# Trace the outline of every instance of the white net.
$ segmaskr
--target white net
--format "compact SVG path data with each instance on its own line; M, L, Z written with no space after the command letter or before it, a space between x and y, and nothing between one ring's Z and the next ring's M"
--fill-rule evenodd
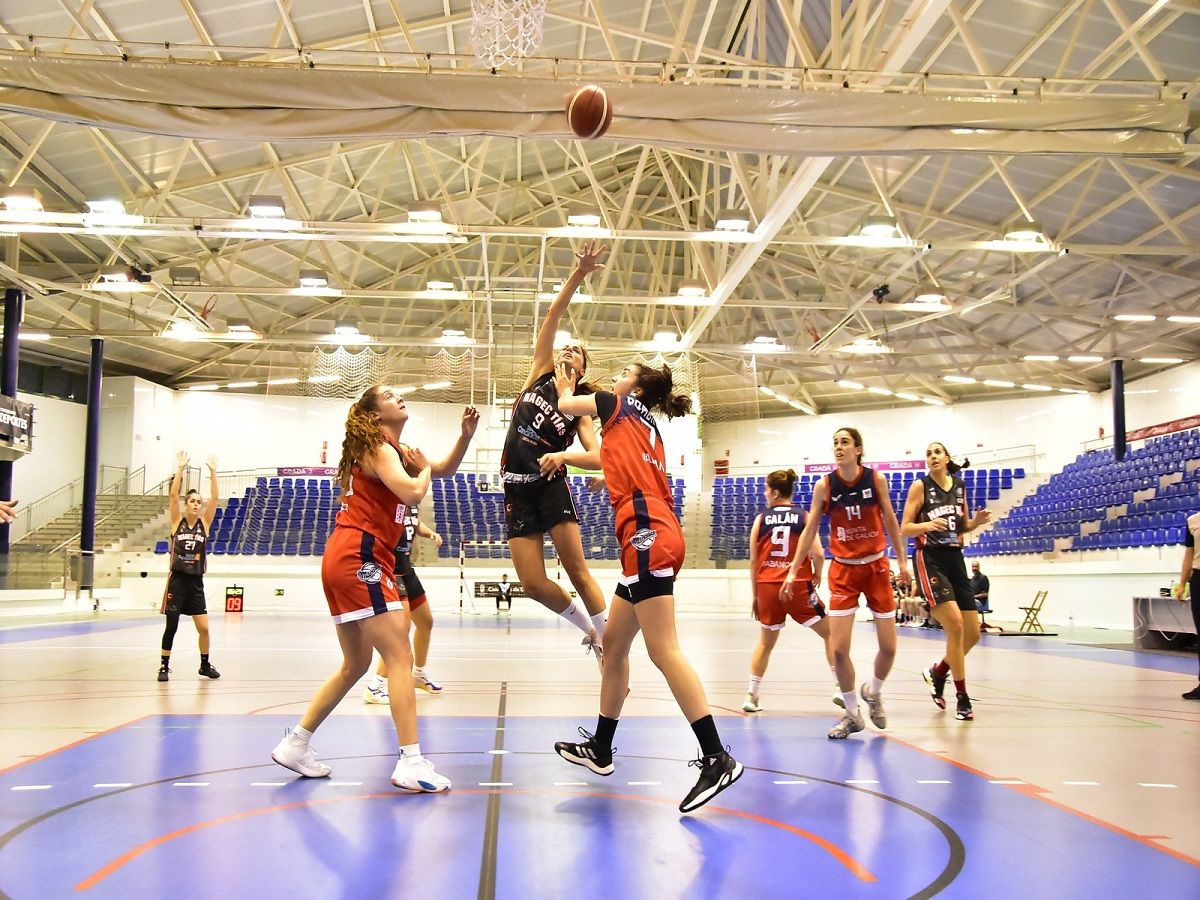
M489 67L496 68L514 63L533 54L541 45L546 0L472 0L471 42L476 58Z
M392 366L392 354L385 352L381 353L367 348L352 351L340 346L332 350L314 349L310 355L307 373L298 386L299 391L309 396L333 398L356 398L370 385L385 381Z

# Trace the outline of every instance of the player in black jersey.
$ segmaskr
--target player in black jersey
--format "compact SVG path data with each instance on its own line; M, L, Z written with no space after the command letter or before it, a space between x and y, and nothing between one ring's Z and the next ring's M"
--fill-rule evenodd
M206 542L217 508L218 492L216 456L209 456L206 462L210 476L209 497L206 503L197 490L188 490L181 515L179 492L183 473L189 462L189 456L184 450L177 454L177 469L171 483L168 506L169 521L174 525L170 538L170 568L161 611L166 615L166 625L161 642L161 664L157 677L158 682L169 681L169 663L174 639L181 614L191 616L198 632L201 663L198 674L213 679L220 678L220 673L209 662L210 637L202 576L206 569Z
M934 441L926 450L928 474L910 485L900 530L904 536L915 537L914 566L917 581L933 616L943 628L946 636L946 654L942 661L923 673L936 705L945 709L943 695L947 674L953 677L957 698L956 718L963 720L973 720L973 711L966 685L965 656L978 641L980 630L979 614L962 553L963 535L990 521L990 511L981 508L973 517L965 485L958 473L962 467L952 459L943 444Z
M537 334L529 376L514 403L501 463L504 488L507 536L513 564L526 594L575 625L584 633L583 644L600 655L605 617L604 595L586 566L577 515L565 474L567 464L590 469L600 469L599 447L591 417L566 415L558 409L558 394L555 385L555 364L564 364L581 379L587 367L587 353L579 344L570 344L554 354L554 340L563 315L580 284L589 273L604 267L598 260L606 250L593 244L576 253L577 265L550 306ZM560 561L583 603L573 600L561 586L547 577L543 553L544 535L550 534ZM570 450L577 436L583 451Z

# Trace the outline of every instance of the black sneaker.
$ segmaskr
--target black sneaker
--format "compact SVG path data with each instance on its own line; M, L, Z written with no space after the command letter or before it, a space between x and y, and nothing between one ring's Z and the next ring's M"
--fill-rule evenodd
M169 667L163 664L158 671L157 680L160 683L169 681Z
M1181 697L1188 700L1200 700L1200 685L1196 685L1198 686L1189 691L1182 694Z
M940 676L932 669L922 671L922 676L929 687L933 702L941 709L945 709L944 689L947 681L946 676Z
M973 720L973 711L970 697L965 692L957 692L956 719L967 721Z
M701 771L696 784L680 804L679 812L688 813L702 806L740 778L744 771L743 766L725 750L713 756L700 758L692 761L688 765L698 767Z
M586 739L582 743L556 742L554 746L555 752L561 757L571 763L582 766L599 775L606 776L611 775L614 770L612 758L613 748L602 750L597 743L593 734L580 727L579 734Z
M199 675L207 677L211 679L217 679L221 677L219 672L209 663L202 663L198 671Z

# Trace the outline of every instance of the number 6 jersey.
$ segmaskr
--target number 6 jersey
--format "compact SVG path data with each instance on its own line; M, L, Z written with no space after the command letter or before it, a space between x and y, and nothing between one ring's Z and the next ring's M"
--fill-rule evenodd
M783 582L786 578L801 533L807 521L807 511L790 503L769 506L759 514L757 549L758 568L755 577L757 582L764 583ZM797 578L802 581L812 581L812 559L805 559L800 565Z

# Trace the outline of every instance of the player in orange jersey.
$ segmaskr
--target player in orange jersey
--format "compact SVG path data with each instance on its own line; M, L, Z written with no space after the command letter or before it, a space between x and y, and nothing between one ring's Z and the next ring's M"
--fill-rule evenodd
M813 587L814 579L819 582L824 561L824 554L819 541L814 542L808 560L801 562L793 598L784 601L780 593L796 549L797 541L807 521L807 512L793 503L796 474L793 469L774 471L767 476L763 494L769 506L756 516L750 534L750 571L752 594L751 616L761 624L758 642L752 654L747 695L742 708L746 712L760 712L759 691L773 650L789 616L822 638L831 668L832 660L829 648L830 625L824 608Z
M862 465L863 441L856 428L843 428L834 433L833 449L837 469L815 484L808 521L802 533L782 593L785 598L791 597L801 564L812 548L822 515L830 516L829 610L833 661L845 709L843 719L827 733L830 739L844 739L866 727L857 705L860 696L868 706L872 722L879 728L887 727L881 696L882 686L894 663L897 638L895 616L896 607L886 549L889 538L899 564L899 581L905 585L912 581L905 557L904 540L890 499L887 482L881 474ZM860 595L864 595L875 620L878 648L871 682L862 684L859 693L854 692L855 672L850 656L851 637Z
M368 669L375 649L388 667L389 701L400 752L391 779L395 787L414 792L448 791L451 781L435 771L432 762L422 756L419 743L409 636L409 618L397 589L394 550L405 531L408 506L419 504L429 489L431 476L445 477L455 473L478 426L479 414L472 406L464 410L459 438L444 461L432 464L419 449L399 443L408 414L402 394L391 386L373 385L349 409L338 474L344 491L335 526L322 558L322 583L343 657L341 665L316 692L297 725L272 751L273 761L306 777L328 777L331 768L318 760L308 742L314 732Z
M559 409L572 416L598 416L602 424L600 460L613 507L622 560L622 577L609 606L598 722L595 735L580 729L584 742L556 742L555 751L566 760L604 776L613 773L612 741L629 684L629 648L641 630L650 658L663 675L701 745L699 780L679 806L681 813L697 809L741 777L744 768L723 747L701 683L679 647L675 625L674 582L685 558L685 541L673 505L662 440L651 410L661 410L669 419L691 411L688 396L674 393L670 367L652 368L636 363L629 365L614 379L612 392L575 395L576 373L561 362L555 370Z

